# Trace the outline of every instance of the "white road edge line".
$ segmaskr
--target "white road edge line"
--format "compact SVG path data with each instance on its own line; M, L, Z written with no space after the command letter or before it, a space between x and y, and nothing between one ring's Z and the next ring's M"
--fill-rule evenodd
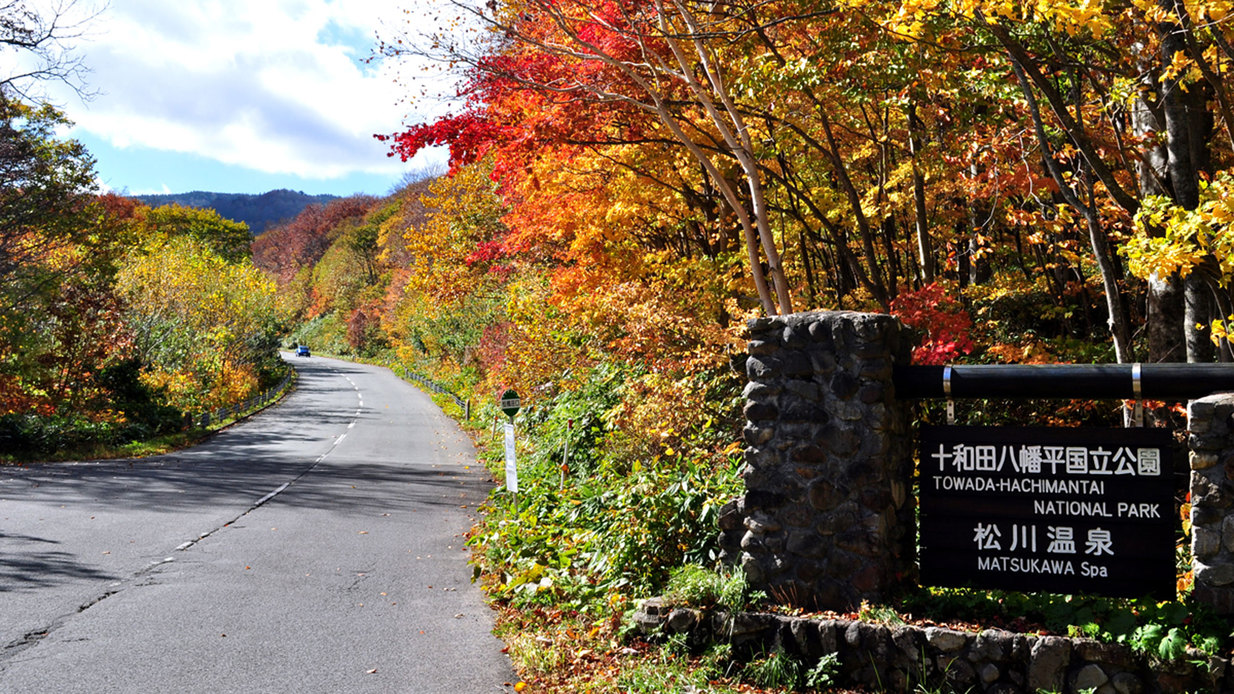
M255 508L262 505L278 494L280 493L289 487L290 483L284 483L279 487L267 494L257 501L253 508Z
M185 552L207 538L235 523L285 490L292 484L309 473L333 451L333 445L331 450L319 457L315 462L289 482L283 484L260 499L246 510L231 520L214 529L200 533L197 538L180 544L172 551ZM136 580L155 571L160 567L176 561L172 555L160 560L156 560L135 572L126 580L111 582L110 589L102 595L81 605L74 613L83 612L132 585L137 585ZM69 615L56 620L35 638L7 644L0 644L0 650L10 658L20 651L34 646L62 626ZM338 445L345 437L346 432L334 442L334 446ZM360 415L361 411L357 409L356 416ZM4 670L0 663L0 671ZM356 423L352 422L349 429Z

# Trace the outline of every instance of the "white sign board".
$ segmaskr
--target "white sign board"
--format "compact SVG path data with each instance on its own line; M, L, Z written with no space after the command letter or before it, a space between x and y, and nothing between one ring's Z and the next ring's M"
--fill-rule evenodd
M506 423L504 426L505 440L505 466L506 486L508 490L513 493L518 493L518 486L515 445L515 427L513 423Z

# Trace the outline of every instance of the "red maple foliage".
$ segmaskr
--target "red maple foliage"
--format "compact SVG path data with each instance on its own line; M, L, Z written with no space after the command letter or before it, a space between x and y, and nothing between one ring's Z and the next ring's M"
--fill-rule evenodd
M469 112L459 115L446 117L431 123L418 124L399 134L374 136L379 140L392 142L389 156L398 156L404 161L408 161L425 147L447 145L450 149L450 166L453 173L457 168L481 160L490 150L501 132L501 128L479 113Z
M259 267L278 276L281 282L286 282L301 268L315 264L324 254L334 240L345 220L354 219L359 220L379 202L377 198L365 195L357 195L332 201L326 205L314 204L308 206L293 220L268 230L253 241L252 250L254 263Z
M932 283L914 291L903 291L890 303L891 312L907 325L925 333L922 344L914 349L912 355L913 363L924 365L942 365L954 360L960 355L971 353L974 347L971 337L972 319L961 303L950 295L938 283Z

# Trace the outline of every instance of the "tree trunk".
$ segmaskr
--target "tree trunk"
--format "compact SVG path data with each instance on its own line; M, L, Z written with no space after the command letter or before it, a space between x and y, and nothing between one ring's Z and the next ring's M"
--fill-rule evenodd
M1168 178L1175 203L1187 210L1195 210L1199 204L1199 179L1196 155L1202 143L1192 143L1194 121L1183 86L1181 75L1174 75L1161 81L1161 109L1164 116L1167 138L1166 146ZM1207 362L1213 359L1212 345L1208 338L1208 328L1212 320L1211 302L1203 281L1194 275L1187 278L1184 284L1185 299L1184 330L1188 362ZM1161 66L1172 65L1176 55L1186 55L1185 28L1174 22L1163 22L1157 25L1161 42ZM1160 6L1173 16L1177 16L1176 9L1177 0L1160 0Z
M966 241L966 254L968 258L968 276L967 281L969 285L980 285L988 281L993 274L988 259L983 256L981 248L982 244L979 239L980 232L989 222L992 212L985 202L974 196L970 199L968 207L969 217L969 228ZM970 175L974 181L983 173L975 159L970 165Z
M929 233L924 181L920 168L919 157L923 139L922 134L923 127L914 104L908 108L908 120L910 133L909 148L912 159L912 174L914 201L916 241L918 260L921 272L922 284L928 284L935 281L936 269L932 243Z
M1118 363L1128 363L1134 360L1132 348L1131 332L1125 303L1117 282L1110 258L1111 254L1105 232L1095 209L1090 206L1089 212L1084 213L1094 254L1100 270L1109 313L1109 326L1112 336Z
M1213 317L1213 308L1209 290L1204 281L1197 273L1193 272L1184 281L1185 293L1185 325L1187 361L1191 363L1205 363L1214 361L1214 346L1211 340L1211 324Z
M1153 363L1186 361L1187 351L1184 327L1185 323L1183 283L1176 273L1165 277L1154 273L1149 278L1147 284L1146 313L1149 359Z
M688 38L698 62L697 66L692 63L665 18L665 4L656 3L661 15L661 28L680 69L679 76L690 89L738 162L742 170L750 197L751 217L768 267L767 272L773 281L780 312L785 315L793 312L791 294L768 218L769 214L763 190L761 174L755 156L755 151L743 113L733 102L718 62L704 43L699 25L690 9L677 0L673 0L673 7L692 32ZM701 68L706 84L694 76L696 68Z
M1096 205L1089 168L1083 168L1079 177L1084 188L1078 191L1064 174L1054 155L1051 143L1045 129L1032 83L1027 78L1023 67L1015 55L1010 55L1012 68L1020 84L1022 93L1025 97L1047 168L1067 203L1084 217L1089 232L1090 242L1101 274L1109 315L1109 326L1118 363L1125 363L1135 360L1126 303L1118 285L1112 261L1107 237L1102 226L1099 210ZM1088 200L1081 198L1082 192Z
M1148 361L1156 363L1186 361L1185 323L1182 280L1175 274L1163 276L1154 273L1147 279L1146 322L1148 342ZM1134 135L1150 142L1152 134L1164 130L1164 116L1161 112L1159 99L1155 96L1149 102L1147 95L1156 95L1158 90L1155 73L1146 68L1146 88L1131 108L1131 122ZM1145 149L1136 165L1140 197L1169 195L1166 185L1169 176L1167 168L1168 153L1164 143ZM1151 236L1160 236L1161 229L1149 228L1146 232Z

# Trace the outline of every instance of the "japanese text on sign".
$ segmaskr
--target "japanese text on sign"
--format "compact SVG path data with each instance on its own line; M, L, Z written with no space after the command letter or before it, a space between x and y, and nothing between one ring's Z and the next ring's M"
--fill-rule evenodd
M1009 468L1018 473L1027 474L1108 475L1161 476L1161 449L1120 447L1112 451L1099 446L1093 449L1078 446L1008 445L973 445L957 443L950 446L940 443L931 457L938 464L939 472L947 472L949 467L953 472L997 472Z

